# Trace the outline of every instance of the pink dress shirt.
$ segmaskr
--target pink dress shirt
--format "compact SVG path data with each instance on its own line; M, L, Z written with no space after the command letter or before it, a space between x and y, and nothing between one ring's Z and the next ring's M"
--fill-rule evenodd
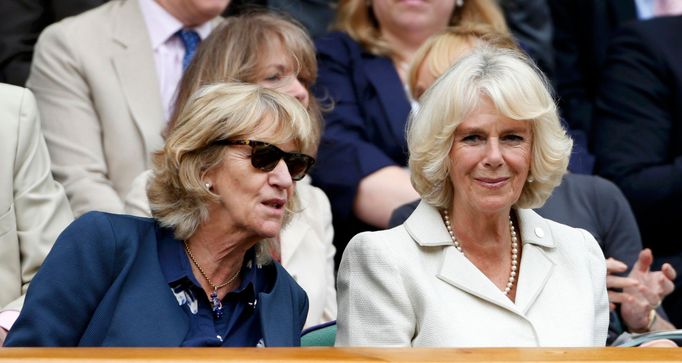
M167 122L172 112L178 84L182 75L182 62L185 51L181 39L175 34L185 26L154 0L139 0L140 7L147 27L151 42L163 106L165 121ZM203 40L208 36L213 28L210 21L193 28Z

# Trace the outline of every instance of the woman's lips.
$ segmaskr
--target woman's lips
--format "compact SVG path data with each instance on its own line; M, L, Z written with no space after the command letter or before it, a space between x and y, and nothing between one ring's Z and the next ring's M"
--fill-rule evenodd
M272 198L274 199L269 199L261 203L264 205L272 209L279 211L283 210L285 205L286 205L286 201L285 199L277 198Z
M490 189L496 189L501 187L505 185L509 179L509 177L502 177L498 178L475 178L475 181L484 187Z

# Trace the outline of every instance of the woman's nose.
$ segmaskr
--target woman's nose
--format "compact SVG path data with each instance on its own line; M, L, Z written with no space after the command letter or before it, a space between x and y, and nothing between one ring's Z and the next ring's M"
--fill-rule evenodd
M300 80L295 77L291 84L290 83L288 94L294 97L302 103L306 107L308 107L309 101L309 93L306 87L302 84Z
M283 189L287 189L293 185L293 180L289 171L288 167L282 158L273 170L269 172L269 180L271 184L275 186Z
M499 140L496 138L491 138L486 144L485 164L491 167L496 168L503 164L503 159L500 147Z

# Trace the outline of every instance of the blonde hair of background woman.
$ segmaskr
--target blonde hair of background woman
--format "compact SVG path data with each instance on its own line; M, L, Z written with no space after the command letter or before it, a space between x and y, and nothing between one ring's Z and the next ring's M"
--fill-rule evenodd
M420 47L414 57L408 72L407 84L412 95L416 100L416 89L419 72L422 66L426 66L432 77L437 78L453 65L455 61L476 47L486 45L496 48L520 50L517 44L510 33L497 31L492 26L482 23L465 22L459 25L449 27L442 31L429 37Z

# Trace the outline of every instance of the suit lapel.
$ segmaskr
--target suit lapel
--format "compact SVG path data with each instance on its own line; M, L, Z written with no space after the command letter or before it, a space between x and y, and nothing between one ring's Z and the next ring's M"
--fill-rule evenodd
M155 228L141 241L137 254L136 261L132 264L128 273L129 280L135 283L125 283L121 286L118 307L115 313L119 318L111 320L115 322L109 329L107 340L104 345L117 346L180 346L190 327L189 318L179 305L163 274L158 257L158 244L169 243L173 240L173 232L166 230L159 230ZM127 334L116 334L117 330Z
M549 226L546 220L531 210L523 209L518 209L517 213L519 221L519 230L523 243L523 249L517 285L516 304L517 308L525 314L532 306L549 280L555 264L548 256L545 249L554 247L554 243Z
M382 57L367 58L363 65L366 76L375 89L388 119L393 136L397 140L399 145L404 144L405 136L405 126L410 110L410 103L405 92L405 89L392 63L388 58Z
M517 313L517 309L512 302L479 270L462 254L453 247L445 248L444 254L443 263L437 276L440 279L472 295L513 312Z
M515 303L518 309L524 314L526 314L537 298L545 286L551 275L554 265L552 261L548 258L543 250L537 246L529 243L524 243L523 254L520 269L519 279L517 283L517 291Z
M520 315L525 315L536 300L551 276L554 264L547 255L544 248L553 248L554 244L547 221L532 211L521 209L516 210L520 221L519 230L523 243L523 253L521 258L520 271L515 302L510 300L477 268L461 253L451 245L451 239L441 219L438 210L422 201L414 212L405 223L405 227L408 233L420 246L444 246L442 264L436 276L445 282L467 293Z
M138 1L131 0L123 3L120 11L116 15L113 40L120 47L120 51L115 53L112 60L120 83L121 89L129 106L132 119L136 125L144 141L146 150L145 154L148 159L155 148L163 143L161 132L164 126L164 119L158 79L154 62L153 53L143 16L139 7Z
M189 329L189 319L178 303L169 286L165 280L159 267L150 273L143 284L136 285L133 290L129 291L130 295L149 297L143 300L133 309L128 312L125 322L128 331L135 332L135 340L126 337L129 343L133 341L143 346L167 346L176 347L181 345ZM153 327L146 326L150 322L155 322Z
M452 246L452 241L437 209L422 201L404 224L409 235L421 246L443 246L443 258L442 263L436 276L440 279L460 290L484 300L514 312L518 311L513 303L479 270L461 253Z
M297 342L291 339L295 334L291 331L297 329L293 317L299 315L291 289L284 285L281 275L285 270L273 261L272 265L263 266L263 268L272 268L272 272L276 275L275 280L275 284L269 293L260 293L258 300L261 329L263 336L263 340L266 347L278 347L295 346Z

